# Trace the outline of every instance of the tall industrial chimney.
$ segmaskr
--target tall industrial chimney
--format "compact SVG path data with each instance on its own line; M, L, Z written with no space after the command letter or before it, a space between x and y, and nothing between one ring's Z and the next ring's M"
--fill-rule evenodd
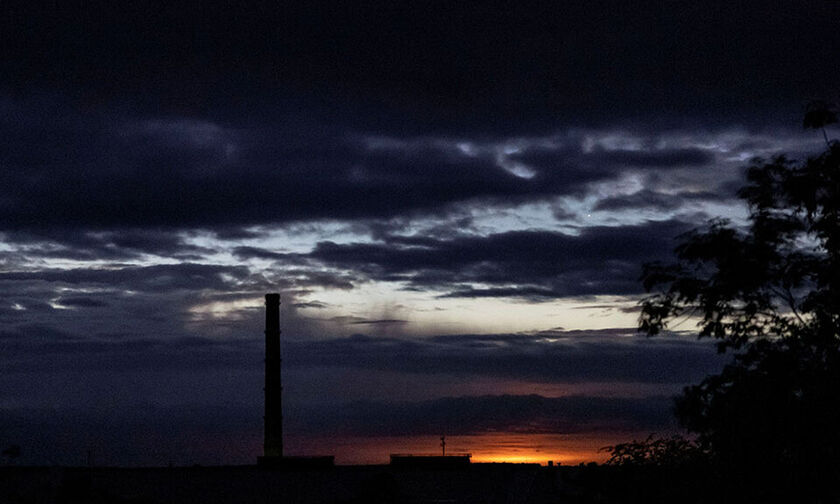
M282 393L280 339L280 295L276 293L265 294L266 316L265 335L265 396L264 437L264 458L283 457L282 403L281 399Z

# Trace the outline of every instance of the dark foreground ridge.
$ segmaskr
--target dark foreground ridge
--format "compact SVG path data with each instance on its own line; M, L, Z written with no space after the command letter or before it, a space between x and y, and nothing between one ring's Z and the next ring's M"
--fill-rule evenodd
M0 467L0 504L192 504L306 504L421 503L622 504L676 503L681 504L759 503L840 502L840 494L835 490L817 500L807 498L806 488L801 487L766 498L744 498L741 489L717 483L708 474L674 466L644 467L599 465L573 466L541 466L536 464L475 463L458 466L390 465L312 467L219 466L209 467L112 468L106 467Z
M255 503L431 503L535 503L554 502L570 493L570 484L579 468L545 467L534 464L478 464L455 467L396 467L384 465L356 466L290 470L257 466L137 468L0 467L0 503L145 503L152 504L213 503L226 504Z

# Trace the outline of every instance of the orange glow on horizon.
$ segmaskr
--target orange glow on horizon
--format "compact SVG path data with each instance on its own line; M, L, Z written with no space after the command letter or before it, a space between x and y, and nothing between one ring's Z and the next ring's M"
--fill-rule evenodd
M601 449L606 446L646 437L650 433L595 433L565 434L530 434L503 432L493 432L466 436L447 436L447 454L471 453L473 463L535 463L546 465L548 461L564 465L574 465L591 462L604 462L610 455ZM423 436L389 437L318 438L287 438L286 445L288 455L335 455L336 464L344 465L387 464L391 454L441 455L438 436Z

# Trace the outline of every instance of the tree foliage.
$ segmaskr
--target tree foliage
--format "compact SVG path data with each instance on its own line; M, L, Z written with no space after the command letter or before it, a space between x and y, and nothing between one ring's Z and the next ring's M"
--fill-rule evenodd
M708 452L732 488L751 489L765 496L784 488L790 492L808 490L814 502L832 492L825 483L840 478L840 321L840 142L828 142L822 154L795 162L782 155L768 160L756 159L747 171L747 185L738 192L749 208L748 223L740 226L725 220L713 220L707 228L682 235L674 264L647 264L641 278L649 295L643 300L639 329L651 336L689 321L696 321L701 338L715 338L720 352L733 351L733 361L720 373L686 389L676 402L676 413L683 426L696 435L698 444ZM810 109L805 125L817 129L837 120L833 108Z
M659 438L652 434L643 441L633 441L603 448L610 453L610 457L605 464L619 466L654 467L678 467L695 466L702 463L706 458L706 451L694 441L678 435L674 435L670 437Z
M815 100L808 104L803 122L803 126L807 129L821 129L826 143L829 144L828 136L825 131L825 126L838 122L838 110L836 105L832 103L819 100Z
M678 262L668 265L657 263L646 265L642 277L645 289L653 293L643 300L640 329L651 335L657 334L671 322L684 316L699 318L700 336L716 338L723 349L730 348L740 349L749 342L768 338L793 337L836 346L838 324L840 320L840 144L833 142L824 153L797 165L781 155L769 161L755 160L747 173L749 184L738 192L750 208L748 228L742 230L725 220L714 220L707 229L685 234L676 250Z

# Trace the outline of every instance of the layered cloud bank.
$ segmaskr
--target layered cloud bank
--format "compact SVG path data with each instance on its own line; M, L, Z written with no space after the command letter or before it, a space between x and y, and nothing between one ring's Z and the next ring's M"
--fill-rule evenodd
M538 3L505 12L469 3L344 7L313 2L217 9L187 2L154 11L104 6L100 10L8 6L0 20L0 362L0 443L19 443L30 463L69 461L92 445L111 463L165 463L157 446L175 445L183 463L250 462L259 449L262 360L261 295L281 291L288 434L297 450L368 439L364 457L346 448L344 462L379 460L376 436L406 439L446 432L454 436L590 436L576 458L616 434L673 429L667 397L719 368L723 361L686 320L665 337L646 340L634 334L642 263L669 260L678 236L716 217L740 222L746 212L735 194L753 157L806 156L822 148L822 137L798 128L806 101L835 97L840 69L836 62L838 4L816 1L768 10L757 3L623 7L590 2Z

